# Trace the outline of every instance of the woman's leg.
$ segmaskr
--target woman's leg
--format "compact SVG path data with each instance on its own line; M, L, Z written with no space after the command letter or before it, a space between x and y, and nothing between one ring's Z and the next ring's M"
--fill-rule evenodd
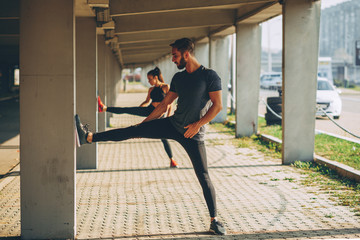
M169 142L167 139L161 139L162 142L165 150L170 160L170 168L178 168L178 164L177 163L173 158L172 150L171 149Z
M169 143L167 139L161 139L162 142L165 150L167 154L170 159L174 157L173 156L171 148Z
M183 138L183 139L178 140L179 142L184 148L188 154L191 160L197 177L203 190L203 192L209 211L211 218L216 217L217 213L216 204L215 190L211 181L208 171L207 163L207 159L205 145L203 141L195 141L197 140Z
M145 117L149 115L154 109L155 108L151 105L147 106L149 107L107 107L107 110L105 111L117 114L123 114L125 113L133 115L141 116Z

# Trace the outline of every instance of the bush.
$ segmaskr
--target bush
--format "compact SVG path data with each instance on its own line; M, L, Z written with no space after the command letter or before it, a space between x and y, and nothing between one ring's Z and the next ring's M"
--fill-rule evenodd
M336 79L334 79L334 85L337 87L343 87L344 86L343 81Z

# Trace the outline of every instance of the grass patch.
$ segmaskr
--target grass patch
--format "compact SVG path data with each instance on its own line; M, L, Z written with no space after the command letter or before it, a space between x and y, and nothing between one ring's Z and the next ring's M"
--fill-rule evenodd
M258 120L258 131L263 134L270 135L280 139L282 139L282 127L279 125L274 125L268 126L267 127L265 118L261 117L259 117Z
M290 182L294 182L295 180L296 179L292 178L285 177L284 180L286 180Z
M315 147L314 152L318 155L331 160L345 164L355 169L360 170L360 144L358 144L324 134L316 134L315 137ZM264 118L259 116L258 121L258 131L262 134L270 135L280 139L282 139L282 127L278 125L267 126ZM266 144L266 143L262 141L257 142L265 146L269 149L277 151L281 151L281 146L276 145L278 144L270 143ZM235 119L235 115L229 115L229 119Z
M301 183L306 186L319 186L320 190L324 193L330 194L333 199L337 201L340 205L345 206L349 206L353 208L356 216L360 216L360 184L347 179L341 177L337 175L335 171L330 169L325 166L317 164L314 162L302 162L298 161L292 165L297 168L302 170L307 176L305 179L301 180Z
M343 163L360 171L360 144L358 144L347 141L330 136L323 134L319 134L315 136L315 153L321 156L331 160Z
M349 89L351 89L356 91L360 91L360 86L356 85L353 87Z
M302 174L307 175L304 179L295 181L306 186L314 186L319 187L321 192L331 195L329 196L340 205L349 206L354 210L356 216L360 216L360 184L341 177L334 171L325 166L312 162L295 162L293 165L294 167L302 170ZM356 169L360 169L360 145L323 134L315 136L315 150L316 154L335 161L341 162ZM268 156L275 158L281 158L281 148L278 144L270 143L261 139L257 136L253 135L252 137L236 139L232 140L237 147L245 146L249 148L254 148ZM281 139L282 131L281 126L267 126L264 118L259 117L258 128L261 133L271 135ZM211 124L219 131L225 132L228 134L235 135L235 124L228 122L225 124ZM283 179L292 182L296 179L289 178ZM280 179L272 178L271 181L275 182ZM235 117L230 115L228 119L230 120ZM331 218L330 214L327 218Z

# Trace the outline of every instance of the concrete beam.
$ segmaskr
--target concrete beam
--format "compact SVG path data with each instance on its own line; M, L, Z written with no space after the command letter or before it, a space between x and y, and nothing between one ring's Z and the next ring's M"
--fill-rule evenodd
M261 53L261 27L257 24L238 24L236 31L236 107L236 137L241 137L250 136L256 133L258 124L258 104L260 84Z
M135 63L139 61L141 62L145 62L154 61L152 60L156 59L160 58L164 56L163 54L159 54L151 55L144 53L140 53L131 55L125 56L123 56L124 63L128 64L131 63Z
M154 47L143 49L130 49L122 50L122 52L123 56L130 55L147 54L170 54L171 52L171 50L169 46L165 46L163 47Z
M282 5L278 3L278 1L273 2L275 3L268 3L261 6L257 9L254 9L254 10L247 13L243 13L242 15L238 15L237 22L244 24L244 23L249 24L258 24L268 20L282 14Z
M87 0L87 4L91 7L107 8L109 7L109 0Z
M114 21L110 21L108 22L107 22L101 25L101 28L104 29L110 30L115 29L115 23Z
M269 0L213 0L201 1L185 0L179 1L157 0L147 1L149 0L139 0L135 1L131 0L110 0L111 16L119 16L139 14L158 13L173 11L188 10L206 9L221 8L238 8L244 4L248 4L269 2Z
M235 33L235 26L224 26L214 29L210 30L209 35L209 36L214 37L222 37L230 35Z
M318 56L319 31L320 23L320 1L296 0L286 0L283 6L283 27L284 31L283 52L283 118L282 122L283 130L283 137L282 158L283 164L290 164L296 161L314 161L314 155L315 121Z
M20 128L21 136L20 140L21 178L21 239L74 239L76 235L75 192L75 158L76 154L74 125L75 105L75 39L74 4L74 0L65 0L61 1L53 0L21 0L21 16L20 29L21 33L20 46L20 70L21 74L20 109Z
M143 31L146 32L155 31L153 30L159 31L169 29L183 29L185 28L190 29L196 27L203 27L219 25L230 25L234 23L235 14L235 10L229 9L214 10L197 10L196 13L193 11L173 12L169 12L154 14L147 14L140 17L135 15L127 16L115 17L116 26L115 31L117 33L135 32L139 32Z
M124 66L122 67L127 68L140 67L142 68L153 64L153 62L146 62L138 61L140 62L132 63L124 64Z
M267 20L272 17L273 17L282 13L281 5L276 1L269 1L265 3L260 3L251 5L247 5L242 8L238 8L237 13L236 24L243 23L260 23ZM272 10L268 11L269 7Z
M119 47L123 50L132 50L136 49L141 50L141 49L158 48L168 48L170 43L173 42L170 40L163 40L159 41L155 41L139 43L129 43L119 44Z
M208 36L209 32L208 28L203 28L199 27L201 28L179 29L173 29L158 31L146 32L136 33L138 32L130 33L117 33L119 44L126 43L138 43L158 41L162 41L166 40L171 41L175 39L181 38L185 36L195 38Z
M75 0L74 2L74 6L75 16L78 17L91 17L95 16L95 13L92 8L88 5L88 1L86 0Z

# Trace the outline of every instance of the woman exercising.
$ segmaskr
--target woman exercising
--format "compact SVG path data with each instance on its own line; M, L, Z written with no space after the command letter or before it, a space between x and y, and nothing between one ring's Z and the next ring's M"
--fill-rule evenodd
M159 68L155 66L155 68L147 73L147 77L150 85L154 87L149 88L147 96L144 102L141 103L139 107L109 107L103 104L99 96L98 99L98 112L109 112L117 114L125 114L123 113L139 116L145 117L149 116L152 112L160 103L168 92L169 90L169 85L164 82L162 74ZM173 158L172 151L169 143L167 139L161 139L167 154L170 159L170 168L178 168L178 164L176 162ZM163 117L169 117L171 113L171 104L168 109L167 114L165 113Z

